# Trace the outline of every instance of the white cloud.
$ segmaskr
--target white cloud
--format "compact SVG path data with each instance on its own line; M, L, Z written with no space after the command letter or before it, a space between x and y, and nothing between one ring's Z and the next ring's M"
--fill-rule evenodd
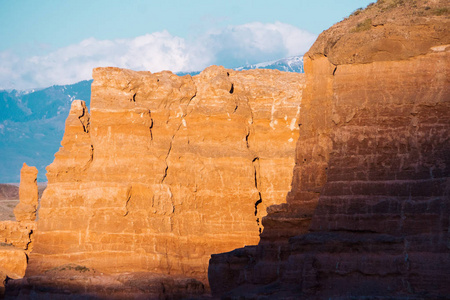
M184 72L201 70L212 64L219 64L228 67L235 67L248 63L254 63L277 59L289 56L302 54L307 51L317 36L284 23L277 22L272 24L252 23L215 30L206 33L195 41L189 41L177 36L173 36L166 31L152 33L130 39L100 40L89 38L79 43L62 48L48 54L21 59L9 51L0 52L0 89L24 89L50 86L54 84L68 84L91 78L92 69L101 66L113 66L138 70L147 70L154 72L165 70L170 70L174 72Z
M228 67L235 67L250 63L255 63L267 61L305 53L316 39L316 36L306 31L298 29L297 27L279 22L266 24L257 22L236 26L228 27L224 29L211 31L206 34L202 40L204 48L210 50L213 54L216 61L224 64Z

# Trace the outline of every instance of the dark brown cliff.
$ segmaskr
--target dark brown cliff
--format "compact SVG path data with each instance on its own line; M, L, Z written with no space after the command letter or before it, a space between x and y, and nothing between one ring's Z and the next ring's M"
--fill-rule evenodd
M450 26L448 1L406 1L384 0L372 5L322 33L305 57L306 86L301 106L300 129L292 187L285 204L269 207L268 214L263 220L264 229L259 244L212 256L209 269L210 286L215 295L233 298L238 296L279 298L300 297L316 299L381 298L450 298L450 237L449 233L450 203Z

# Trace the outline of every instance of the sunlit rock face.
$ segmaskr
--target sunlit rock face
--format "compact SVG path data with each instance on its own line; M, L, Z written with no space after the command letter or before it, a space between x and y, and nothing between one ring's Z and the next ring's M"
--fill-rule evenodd
M94 69L90 112L82 101L74 101L66 123L65 135L54 161L47 169L48 185L41 200L36 238L26 274L32 276L61 265L75 263L104 273L151 272L183 275L196 278L206 283L208 263L211 254L225 252L244 245L257 243L262 226L260 220L266 213L266 207L283 201L290 188L295 156L295 142L298 138L300 107L304 85L304 75L270 70L235 71L213 66L196 76L177 76L167 71L154 74L115 68Z
M395 1L379 1L363 12L335 25L321 35L305 57L306 88L304 92L299 120L301 124L292 187L285 204L268 207L268 215L263 219L264 231L258 246L241 248L225 254L213 255L209 269L210 284L214 295L240 296L301 297L315 299L373 297L448 297L450 290L447 276L450 265L449 231L450 211L450 21L444 13L445 1L404 3L397 7Z

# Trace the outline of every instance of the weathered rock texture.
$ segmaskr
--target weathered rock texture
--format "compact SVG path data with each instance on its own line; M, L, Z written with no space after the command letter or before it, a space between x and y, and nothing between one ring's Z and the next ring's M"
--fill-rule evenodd
M167 71L154 74L114 68L99 68L94 70L90 114L83 101L74 101L67 122L62 145L53 162L47 169L48 185L41 200L35 246L30 258L27 274L31 276L63 264L75 263L107 273L134 272L156 272L170 274L181 274L206 282L208 262L210 255L257 243L262 226L260 221L267 207L282 201L290 188L295 152L295 142L298 137L298 122L304 79L303 74L287 73L271 70L235 71L213 66L196 76L177 76Z
M268 215L263 219L264 231L258 246L241 248L226 254L214 255L210 261L209 276L212 292L217 295L283 298L341 299L365 297L398 298L448 298L450 294L449 272L450 268L450 36L447 1L379 1L367 9L323 32L305 57L306 87L302 101L300 119L301 124L292 187L285 204L268 207Z
M4 221L0 223L0 243L11 245L13 245L24 250L27 250L28 254L32 249L32 243L31 236L36 226L36 222L24 222Z
M24 222L4 221L0 223L0 299L4 293L4 285L7 278L14 279L22 278L25 274L28 258L27 254L29 254L32 249L32 234L35 227L35 222Z
M0 273L3 273L10 278L16 279L21 278L25 275L25 273L27 262L27 257L24 251L16 247L12 246L0 246Z
M8 279L17 279L21 278L25 275L25 271L27 266L27 257L24 250L18 248L11 245L0 243L0 298L3 298L5 291L5 284Z
M29 167L24 163L21 172L21 181L19 189L19 195L20 201L15 208L14 211L17 221L0 221L0 298L4 292L4 283L7 278L17 279L24 277L27 266L27 255L32 251L32 234L35 229L36 210L38 203L37 170L35 167Z

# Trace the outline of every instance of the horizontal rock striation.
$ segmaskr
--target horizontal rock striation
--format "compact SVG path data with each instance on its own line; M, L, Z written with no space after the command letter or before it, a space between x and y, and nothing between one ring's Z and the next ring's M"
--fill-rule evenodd
M244 296L253 297L332 299L354 299L364 297L398 299L447 298L450 294L450 287L447 274L450 267L449 227L450 216L450 42L448 12L445 16L445 1L413 2L379 1L367 9L323 32L305 57L306 87L302 101L300 119L301 124L292 187L285 204L268 207L269 215L263 218L264 231L258 246L241 248L228 253L213 255L209 266L209 279L213 294L231 298Z
M48 185L41 200L35 244L26 275L33 276L60 265L75 263L107 273L138 272L152 272L183 275L205 281L210 254L228 251L258 241L266 208L282 200L290 188L295 152L295 142L298 138L298 121L304 83L304 74L287 73L271 70L235 71L213 66L196 76L177 76L167 71L154 74L115 68L99 68L94 70L90 113L83 101L74 101L66 123L65 135L54 161L47 169Z

